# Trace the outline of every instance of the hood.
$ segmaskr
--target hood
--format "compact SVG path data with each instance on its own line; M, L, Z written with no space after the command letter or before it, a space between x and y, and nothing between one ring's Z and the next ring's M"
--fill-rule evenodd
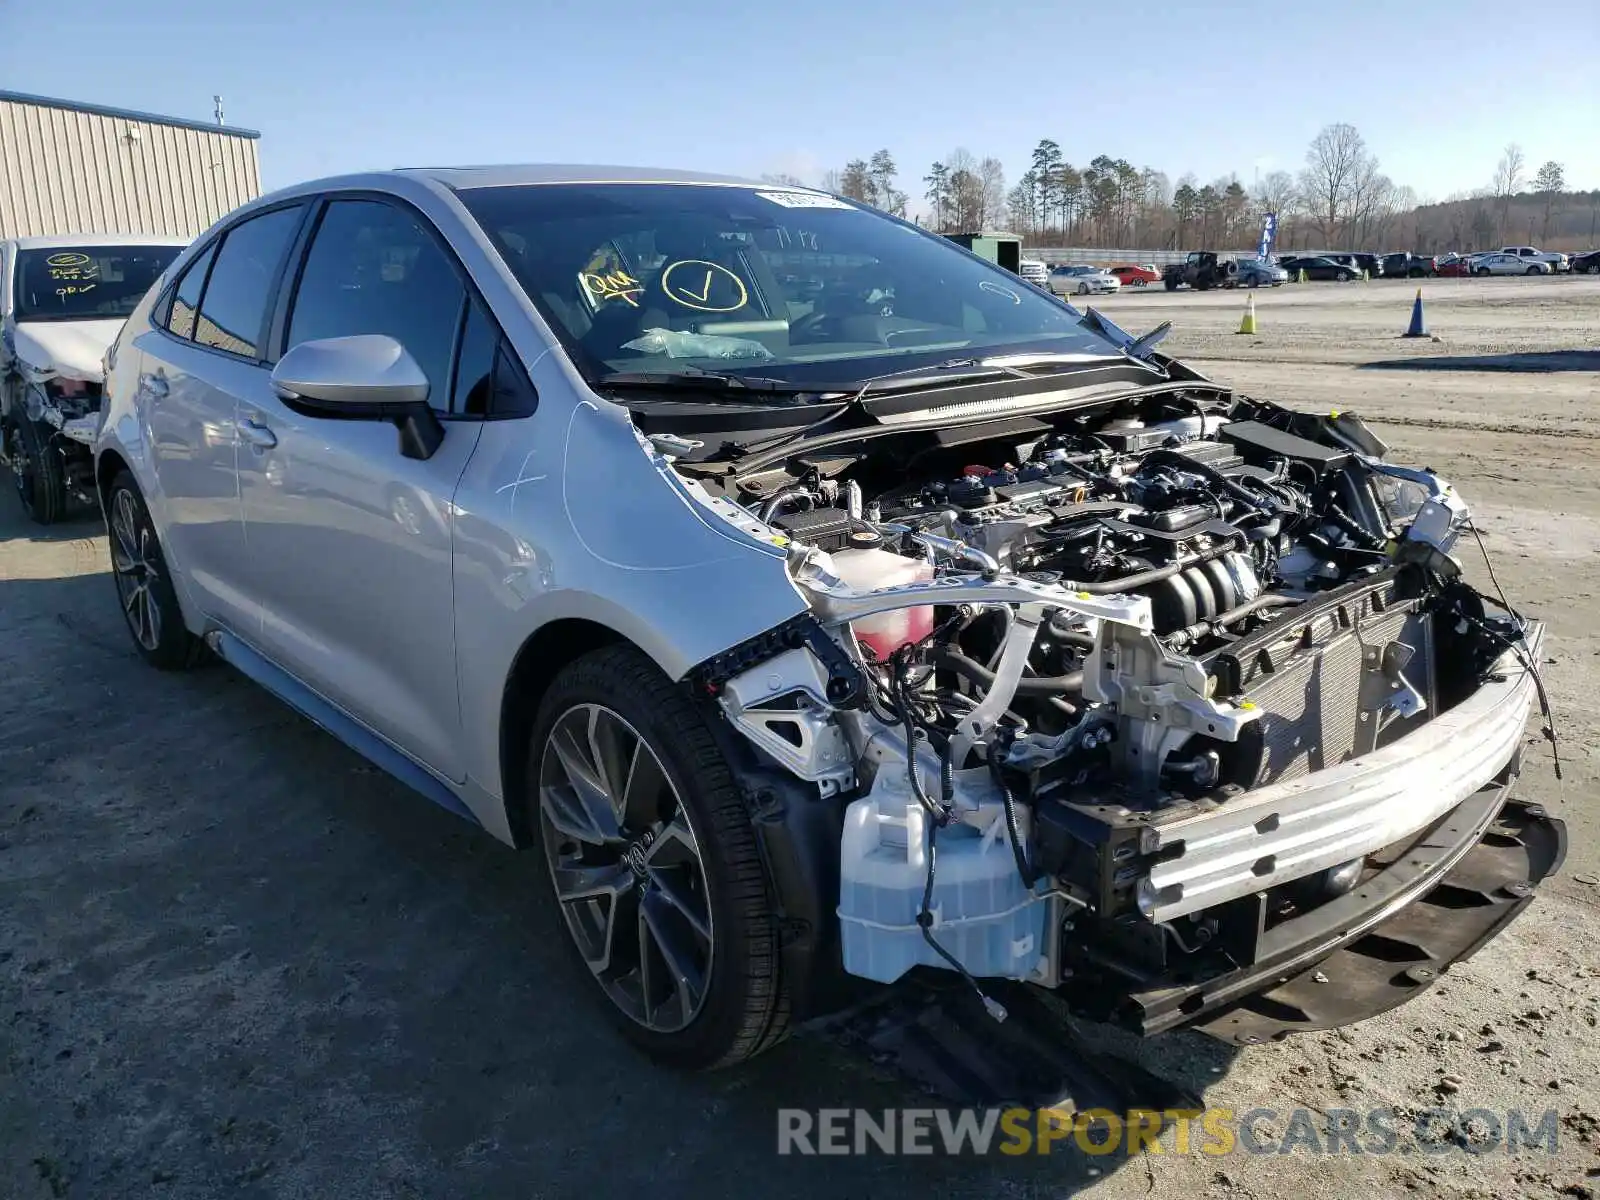
M95 383L103 382L102 359L125 322L119 318L114 319L52 322L48 321L19 322L14 328L13 343L15 355L28 369L28 375L38 379L59 376Z

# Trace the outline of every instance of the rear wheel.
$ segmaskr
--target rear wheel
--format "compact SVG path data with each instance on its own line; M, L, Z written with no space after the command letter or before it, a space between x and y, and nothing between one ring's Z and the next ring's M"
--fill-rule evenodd
M1339 282L1349 282L1353 277L1352 273L1346 270L1341 270L1336 277Z
M1172 291L1177 289L1178 285L1177 281L1170 278L1164 278L1163 282L1164 284L1165 290Z
M597 985L613 1023L644 1051L672 1065L702 1070L737 1063L776 1043L786 1031L790 1006L779 972L779 944L756 840L744 800L704 718L687 696L633 646L613 645L586 655L563 670L542 700L531 743L529 813L538 835L568 943Z
M130 473L123 471L116 476L105 499L113 575L125 619L139 655L154 667L165 670L181 670L195 665L204 656L204 644L187 629L165 559L149 511Z
M64 466L61 456L49 444L49 427L29 419L24 412L8 420L6 433L8 455L19 498L30 519L43 526L57 523L65 517L69 505Z

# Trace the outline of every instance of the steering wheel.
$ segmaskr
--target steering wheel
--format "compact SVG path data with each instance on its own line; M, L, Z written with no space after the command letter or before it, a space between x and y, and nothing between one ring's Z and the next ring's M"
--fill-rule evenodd
M790 323L790 341L806 341L829 340L828 328L830 322L836 321L835 314L814 309Z

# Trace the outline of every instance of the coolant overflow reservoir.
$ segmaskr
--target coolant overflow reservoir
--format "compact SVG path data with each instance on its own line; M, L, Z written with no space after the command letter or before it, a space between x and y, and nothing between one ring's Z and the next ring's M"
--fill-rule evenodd
M831 554L831 573L848 586L859 591L869 591L931 580L935 574L929 562L874 548L848 548ZM934 620L933 606L919 606L889 612L852 622L852 629L862 644L883 662L901 645L919 640L932 632Z

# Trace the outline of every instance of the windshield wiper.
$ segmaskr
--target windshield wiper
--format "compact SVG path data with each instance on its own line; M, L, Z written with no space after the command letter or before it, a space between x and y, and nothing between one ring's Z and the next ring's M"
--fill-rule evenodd
M707 390L736 390L786 394L814 393L823 390L813 385L804 385L770 377L733 375L691 369L679 372L615 372L600 376L595 382L599 387L618 388Z

